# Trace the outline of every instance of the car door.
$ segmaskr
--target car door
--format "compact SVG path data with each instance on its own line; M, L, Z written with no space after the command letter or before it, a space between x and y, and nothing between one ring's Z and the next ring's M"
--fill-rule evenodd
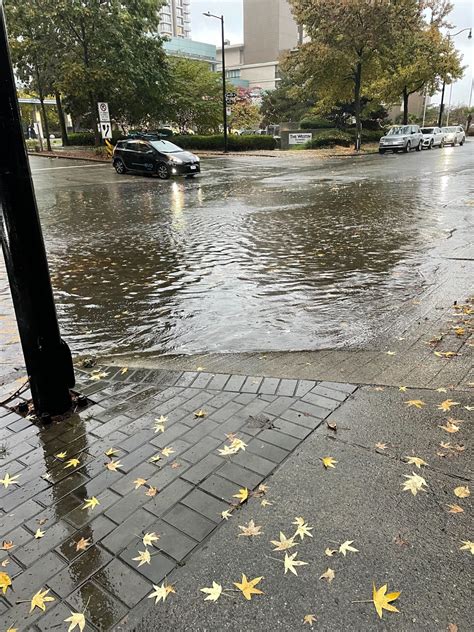
M435 131L435 144L440 146L441 145L443 141L444 135L441 130L441 129L437 127L434 131Z
M123 158L127 169L136 170L138 167L138 160L137 156L138 152L137 150L138 146L138 141L127 141L126 145L123 151Z

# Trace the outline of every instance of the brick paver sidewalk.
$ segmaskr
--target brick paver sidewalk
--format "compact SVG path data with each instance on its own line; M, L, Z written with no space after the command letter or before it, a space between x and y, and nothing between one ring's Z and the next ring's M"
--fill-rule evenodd
M13 580L0 602L0 627L45 630L63 626L71 611L86 611L87 629L107 630L138 610L153 588L191 555L223 521L221 513L238 501L234 496L240 488L255 489L293 450L356 390L355 385L298 380L144 369L126 372L105 366L92 375L78 371L78 389L89 396L94 403L65 422L41 429L6 408L0 408L0 426L2 430L1 478L18 475L17 483L0 488L0 542L12 542L14 547L0 552L0 562L9 562L2 570ZM134 560L145 548L141 539L146 532L155 532L161 536L151 549L150 564ZM40 589L49 590L55 601L48 603L44 613L36 607L30 614L30 598ZM235 437L243 440L247 447L230 456L221 456L218 451ZM95 497L100 503L92 508L84 508L85 500ZM113 460L121 462L116 472L105 468ZM166 417L163 430L154 428L160 416ZM84 550L75 548L82 538L86 541ZM115 455L105 456L110 447L118 450ZM147 482L141 485L135 483L139 478ZM35 538L38 529L45 535Z

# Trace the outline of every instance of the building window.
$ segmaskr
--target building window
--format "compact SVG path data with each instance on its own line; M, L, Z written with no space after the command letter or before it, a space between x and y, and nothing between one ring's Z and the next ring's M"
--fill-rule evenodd
M275 79L280 79L281 77L280 69L278 65L276 65L275 68Z
M240 78L240 69L233 69L235 70L230 70L226 71L226 76L228 79L232 79L232 78L236 79Z

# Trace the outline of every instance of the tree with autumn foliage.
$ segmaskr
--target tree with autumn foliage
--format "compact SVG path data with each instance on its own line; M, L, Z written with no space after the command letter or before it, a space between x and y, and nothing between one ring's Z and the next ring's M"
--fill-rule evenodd
M247 129L254 129L258 128L262 117L261 118L260 108L255 104L251 89L238 87L236 91L236 98L231 107L231 114L228 118L229 124L231 128L236 130Z

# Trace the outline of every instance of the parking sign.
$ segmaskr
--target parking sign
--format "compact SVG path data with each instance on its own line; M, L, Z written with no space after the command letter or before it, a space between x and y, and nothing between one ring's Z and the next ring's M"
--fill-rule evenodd
M109 112L108 103L104 102L98 102L99 121L103 122L110 122L110 117Z

